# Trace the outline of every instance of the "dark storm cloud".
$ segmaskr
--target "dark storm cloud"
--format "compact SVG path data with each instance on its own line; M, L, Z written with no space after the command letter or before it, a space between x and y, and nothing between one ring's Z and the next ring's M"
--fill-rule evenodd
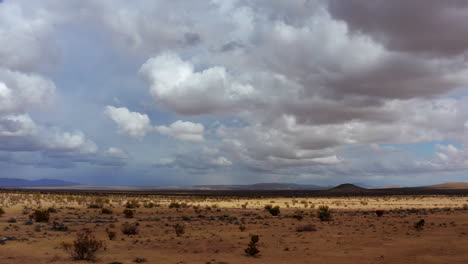
M378 42L383 43L388 49L412 53L425 53L439 56L464 54L468 48L468 7L468 2L464 0L451 0L447 1L433 0L394 0L390 1L384 0L369 1L365 0L329 0L329 10L333 16L346 22L354 32L369 35Z

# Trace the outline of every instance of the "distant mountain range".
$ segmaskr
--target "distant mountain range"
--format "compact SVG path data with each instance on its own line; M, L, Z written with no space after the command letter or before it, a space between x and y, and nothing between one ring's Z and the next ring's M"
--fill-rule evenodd
M373 190L396 189L407 189L411 188L422 189L468 189L468 183L462 182L450 182L434 185L415 187L402 187L394 185L385 187L372 187L368 185L360 183L348 183L339 185L335 187L331 186L322 186L310 184L282 183L259 183L248 185L208 185L186 186L102 186L83 185L78 183L54 179L47 179L31 180L15 178L0 178L0 187L32 187L36 189L43 187L49 189L69 189L92 190L124 190L133 191L144 190L148 191L167 190L184 190L191 191L206 191L253 190L327 190L338 193L355 192L361 193Z
M77 183L60 180L54 179L48 179L30 180L14 178L0 178L0 187L46 187L65 186L80 185Z

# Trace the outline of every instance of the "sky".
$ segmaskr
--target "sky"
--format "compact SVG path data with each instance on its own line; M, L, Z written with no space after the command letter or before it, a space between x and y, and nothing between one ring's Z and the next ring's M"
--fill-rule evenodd
M261 182L285 182L305 184L331 185L349 182L380 186L392 185L411 186L454 181L468 181L468 27L468 2L463 0L444 1L436 0L346 0L203 0L199 1L121 0L2 0L0 6L0 176L30 179L51 178L96 185L158 185L251 184Z

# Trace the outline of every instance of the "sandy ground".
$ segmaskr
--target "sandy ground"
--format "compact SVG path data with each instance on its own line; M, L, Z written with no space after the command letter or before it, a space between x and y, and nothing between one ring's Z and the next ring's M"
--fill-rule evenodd
M0 205L6 212L0 219L0 240L5 237L15 238L0 245L0 264L20 263L24 264L59 263L88 263L84 261L72 261L68 253L61 248L61 242L74 240L76 231L86 228L92 230L98 239L105 241L107 250L98 255L96 263L135 263L135 258L145 258L147 263L359 263L468 263L468 210L463 210L463 205L468 203L468 197L416 196L329 198L276 198L254 199L203 198L194 196L180 197L160 196L128 197L124 195L96 197L80 195L0 194ZM49 223L37 223L25 225L28 216L34 209L53 207L59 211L52 214ZM244 253L251 235L259 235L260 257L250 257ZM333 221L321 222L316 215L319 205L326 205L333 209ZM128 200L135 200L141 206L136 209L135 217L127 220L122 213ZM122 235L120 227L124 222L138 223L138 235ZM102 214L100 209L89 209L88 205L97 203L113 210L112 215ZM267 204L280 207L280 216L273 216L262 208ZM51 230L53 221L66 225L69 230L64 232ZM185 227L185 233L177 238L173 227L177 222ZM296 227L313 224L317 231L297 232ZM186 207L177 209L167 207L172 202L187 203ZM419 232L414 228L414 224L421 219L425 220L424 228ZM118 234L116 240L109 240L106 230L114 231ZM301 220L292 218L299 210L305 217ZM386 211L382 217L375 215L375 208ZM157 206L145 209L144 204L151 202ZM7 223L10 218L16 218L16 223ZM245 230L241 231L239 226L244 226Z

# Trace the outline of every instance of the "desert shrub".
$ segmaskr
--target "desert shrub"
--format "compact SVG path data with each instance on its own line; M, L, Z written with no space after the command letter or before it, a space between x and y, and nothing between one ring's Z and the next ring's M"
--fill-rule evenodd
M48 210L46 209L36 209L30 216L30 218L34 219L36 223L37 222L48 222L50 217L50 214Z
M177 202L171 202L168 207L171 208L175 208L177 209L182 207L182 204Z
M124 214L126 218L133 218L135 213L135 210L126 209L123 211L123 215Z
M468 210L468 204L464 204L462 208L464 209L462 210ZM0 217L1 215L1 208L0 210Z
M378 217L379 217L383 216L384 212L384 210L376 210L375 212Z
M152 208L156 207L156 204L153 202L152 201L144 203L144 207L147 208Z
M77 233L76 240L70 243L62 242L62 248L69 253L74 260L96 260L97 254L105 250L106 250L105 244L103 241L97 240L93 234L89 231L82 231Z
M420 220L414 224L414 228L418 231L421 231L423 228L425 224L425 220L423 219Z
M107 208L102 208L101 211L102 214L112 214L113 212L111 209Z
M68 227L65 224L57 222L58 221L54 221L52 226L52 230L57 231L61 231L63 232L68 231Z
M126 205L124 206L129 209L139 208L139 204L138 201L134 200L130 200L132 201L127 201Z
M57 213L57 209L53 207L50 207L47 209L49 213Z
M331 221L332 219L332 215L330 210L328 206L322 205L321 207L320 205L317 211L317 215L321 222L322 221Z
M174 230L175 232L178 237L185 233L185 227L182 225L178 223L175 225L174 226Z
M303 219L305 214L303 211L297 211L292 215L290 216L293 218L299 220L299 221Z
M117 235L118 234L114 231L107 231L107 233L109 240L115 240Z
M126 235L134 235L138 234L138 226L136 224L132 224L126 223L122 225L121 228L122 233Z
M260 252L257 247L257 244L259 240L259 236L257 235L253 235L251 236L251 240L248 245L248 247L243 251L245 252L247 256L251 256L253 257L257 256Z
M314 225L310 224L305 224L307 225L302 225L297 227L296 230L298 232L306 232L317 231Z
M11 218L6 221L9 223L16 223L17 222L16 218L12 218L14 217Z
M103 207L103 205L99 203L91 203L93 204L89 204L88 207L88 208L93 209L98 209Z
M4 215L5 213L4 209L2 208L0 208L0 217Z
M267 205L264 207L271 215L276 216L280 214L280 207L278 206L274 206L274 207L271 205Z
M239 230L242 232L246 230L246 226L241 224L240 226L239 224Z

